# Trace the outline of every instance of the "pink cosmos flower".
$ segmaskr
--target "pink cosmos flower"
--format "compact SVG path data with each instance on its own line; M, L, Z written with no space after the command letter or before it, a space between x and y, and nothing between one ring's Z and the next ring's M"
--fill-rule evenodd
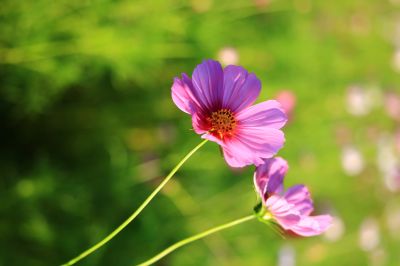
M241 167L252 164L259 165L263 163L263 158L271 158L284 145L284 133L280 130L288 120L278 101L270 100L252 106L261 91L261 83L254 73L248 73L243 67L230 65L223 69L218 61L205 60L196 67L191 78L183 73L181 79L175 78L172 88L172 98L177 107L192 116L192 124L195 132L202 135L202 138L216 142L222 147L224 158L231 167Z
M308 189L303 185L296 185L290 188L285 192L283 188L283 179L288 169L288 165L286 161L279 157L265 160L265 164L257 167L254 177L254 181L255 187L261 198L265 213L262 217L268 219L272 218L285 230L301 236L311 236L318 235L326 231L331 224L333 218L329 215L310 216L314 209L312 200Z
M275 98L281 105L287 115L289 119L289 121L292 120L293 116L293 114L296 104L296 95L290 90L281 90L276 94Z

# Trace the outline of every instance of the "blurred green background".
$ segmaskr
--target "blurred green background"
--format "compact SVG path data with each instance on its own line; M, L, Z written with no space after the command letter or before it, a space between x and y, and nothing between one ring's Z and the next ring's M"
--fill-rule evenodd
M169 171L201 139L191 129L191 119L174 105L170 96L171 79L183 72L190 73L204 58L214 58L225 64L239 64L256 74L264 82L259 101L276 97L285 92L296 98L296 104L286 129L286 144L279 154L288 160L291 167L285 184L306 183L311 189L318 213L330 213L336 217L334 225L326 235L307 239L281 239L262 223L252 221L196 242L177 251L160 261L160 265L400 265L400 130L400 0L313 1L309 0L198 0L186 1L170 0L138 1L120 0L49 1L45 0L27 1L1 0L0 10L0 265L60 265L101 239L129 216ZM253 167L233 171L225 164L215 143L207 143L178 173L142 214L117 237L78 265L135 265L182 238L251 213L256 200L252 182Z

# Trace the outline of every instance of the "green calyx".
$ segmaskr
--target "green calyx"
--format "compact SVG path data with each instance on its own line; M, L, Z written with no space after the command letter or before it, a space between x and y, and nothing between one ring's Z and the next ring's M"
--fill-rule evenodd
M261 202L257 204L253 209L257 218L261 221L263 221L263 222L271 220L273 217L270 212L266 209L262 203L263 202Z
M253 209L258 220L263 223L270 227L273 231L283 238L285 238L284 235L284 231L274 218L272 214L266 209L262 203L263 202L259 202Z

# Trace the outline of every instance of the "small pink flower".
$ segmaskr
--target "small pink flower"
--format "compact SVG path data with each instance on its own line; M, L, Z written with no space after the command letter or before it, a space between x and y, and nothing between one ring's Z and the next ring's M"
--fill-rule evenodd
M400 121L400 95L394 92L386 92L384 98L384 105L386 112L390 118L391 118L397 121Z
M289 118L289 120L292 120L293 114L296 104L296 96L292 91L288 90L281 90L283 91L279 91L276 95L275 98L281 105L285 112Z
M311 236L318 235L326 231L331 224L333 218L329 215L310 216L314 209L310 193L305 185L296 185L290 188L285 193L283 187L283 180L288 168L287 162L281 158L277 157L265 160L265 164L258 166L254 175L254 181L255 187L261 198L265 213L263 214L263 218L268 219L273 219L285 230L301 236Z
M284 143L284 134L280 129L284 126L287 120L286 115L278 102L273 100L263 102L252 106L261 91L261 83L254 73L248 73L243 67L230 65L223 69L218 61L206 60L196 67L191 78L183 73L181 79L175 78L172 88L172 98L175 104L183 111L191 115L193 128L197 134L201 134L202 138L217 142L222 148L225 159L231 167L241 167L252 164L259 165L263 163L263 158L269 158L276 154L282 147Z

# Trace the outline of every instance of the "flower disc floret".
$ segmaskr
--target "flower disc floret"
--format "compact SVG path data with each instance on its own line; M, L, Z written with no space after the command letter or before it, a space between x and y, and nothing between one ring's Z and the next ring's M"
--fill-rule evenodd
M211 133L222 140L223 139L228 136L232 136L236 127L237 122L231 110L227 109L220 109L220 110L213 112L212 113L208 120L210 123L210 133Z

